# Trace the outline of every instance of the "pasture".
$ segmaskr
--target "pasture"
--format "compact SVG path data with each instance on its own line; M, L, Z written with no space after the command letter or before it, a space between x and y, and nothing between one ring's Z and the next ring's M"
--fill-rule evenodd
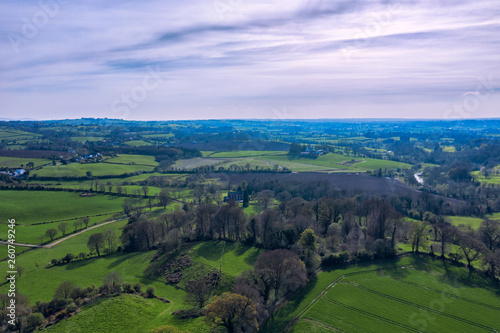
M373 264L342 266L337 269L322 272L303 289L296 294L291 301L278 311L272 324L264 326L263 332L280 332L286 325L289 332L302 332L306 328L312 332L335 331L362 332L440 331L491 331L499 325L497 318L500 316L500 299L497 288L491 282L476 274L469 275L469 270L426 257L409 257L398 260L388 260Z
M88 141L89 142L96 142L101 141L105 138L104 137L100 137L84 136L74 136L76 137L71 137L71 140L77 142L84 143Z
M143 155L121 154L116 157L108 158L110 159L105 160L106 163L121 164L133 164L151 166L157 166L158 162L155 161L155 157L153 156Z
M47 191L18 191L11 190L0 192L0 211L9 213L8 218L14 218L17 225L26 225L43 222L48 222L68 219L91 215L118 212L122 210L123 197L117 197L102 195L96 195L88 197L81 197L79 193Z
M118 164L111 165L106 163L74 163L66 165L48 166L39 170L33 171L31 176L36 175L40 177L52 177L56 178L71 177L85 177L89 171L95 176L118 175L127 173L131 173L139 171L153 171L153 166Z
M39 158L24 158L12 157L0 156L0 168L6 167L9 168L18 168L22 167L27 168L27 164L31 162L35 165L33 166L36 167L44 165L51 163L51 160L47 159Z
M148 146L152 145L151 143L141 140L130 140L132 141L128 141L124 142L125 145L135 147Z
M451 220L452 224L458 227L463 226L461 227L470 228L476 230L478 229L483 219L475 217L463 216L449 216L448 218Z

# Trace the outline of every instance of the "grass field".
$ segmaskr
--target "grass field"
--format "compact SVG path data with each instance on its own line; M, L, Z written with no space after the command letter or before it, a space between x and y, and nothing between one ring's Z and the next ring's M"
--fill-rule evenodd
M54 267L44 268L53 259L62 257L67 253L89 252L86 245L89 236L95 232L102 232L111 226L119 236L120 230L127 222L126 220L92 230L85 234L79 235L50 249L38 249L19 256L17 264L25 268L23 275L18 281L17 287L20 292L28 296L33 304L38 300L50 300L56 287L64 280L70 280L81 286L100 285L104 276L111 271L117 271L126 283L134 283L138 281L145 285L153 285L156 289L156 294L171 300L172 303L164 304L155 300L148 300L126 295L99 301L85 307L79 314L52 327L48 332L149 332L152 328L163 325L172 325L191 332L209 332L209 327L204 327L203 318L192 320L180 320L171 315L173 310L189 307L184 301L185 294L184 290L164 283L162 278L147 278L143 274L155 251L116 254L101 258L94 258ZM204 266L216 271L221 261L223 274L233 278L244 270L250 268L262 250L236 243L213 242L196 244L188 253L197 267ZM100 327L101 331L89 330L89 327ZM6 262L0 262L0 269L5 269ZM5 291L6 285L0 287L0 291ZM34 284L38 288L30 288ZM139 316L131 315L131 311ZM113 327L107 325L108 321ZM224 253L221 259L223 247Z
M287 153L283 151L230 151L228 152L224 152L214 153L209 157L218 158L231 158L250 157L260 156L273 155L284 155Z
M51 160L40 158L24 158L10 157L0 156L0 168L4 167L11 168L20 168L22 164L25 169L27 167L26 166L29 162L33 162L35 167L51 163Z
M141 140L134 140L130 141L124 142L124 144L129 146L136 147L144 146L148 146L152 145L151 143Z
M96 176L117 175L127 173L132 173L138 171L151 171L154 169L152 166L134 165L118 164L112 165L105 163L90 163L86 164L76 163L65 165L49 166L33 172L32 174L42 177L85 177L88 171L92 172L92 175Z
M238 275L244 270L252 268L253 264L262 250L254 247L246 246L240 243L224 242L217 242L216 241L199 243L193 247L189 254L192 260L196 262L210 266L215 270L218 270L220 265L224 274L234 277ZM224 253L221 261L221 254Z
M311 332L343 331L352 332L376 332L427 331L431 332L456 331L490 331L499 324L497 319L500 315L500 303L499 290L488 280L474 274L469 277L469 273L466 269L453 266L430 258L409 257L398 260L380 262L378 265L372 264L345 266L334 270L322 272L316 277L286 305L276 313L274 321L264 327L263 332L280 332L297 314L300 320L291 328L290 332L302 332L306 329ZM322 291L326 292L312 302Z
M142 155L138 155L124 154L106 160L105 162L109 163L122 164L135 164L151 166L157 166L158 162L155 161L155 157L154 156Z
M12 191L0 191L0 211L4 212L5 218L15 219L18 225L25 225L42 222L47 222L105 213L118 212L122 210L123 197L117 197L102 195L97 195L89 197L82 197L77 193L64 192L30 191Z
M492 175L487 178L485 178L483 174L482 174L478 171L477 171L472 172L472 173L476 180L482 183L487 184L491 184L500 185L500 175Z
M324 170L344 170L354 172L363 172L376 170L380 168L385 169L410 168L411 165L403 163L386 160L373 159L367 158L355 158L337 154L330 154L320 156L315 159L302 158L291 160L290 161L286 155L273 155L258 157L256 158L286 167L288 163L293 163L312 166L311 171L315 171L316 167L323 167ZM294 171L309 171L305 169L298 170L291 165L290 169Z
M26 244L40 244L40 240L39 236L44 235L47 230L51 228L58 230L57 238L62 237L61 231L57 229L58 225L62 222L55 222L51 223L32 225L16 225L16 242ZM89 217L89 227L94 224L109 218L116 214L111 213L100 216L95 216ZM75 219L73 220L63 221L68 224L66 237L75 230L73 223L80 219ZM0 228L2 235L6 233L4 226L1 226ZM44 242L49 241L49 237L45 236L42 241ZM6 237L0 237L1 239Z
M105 138L101 137L87 137L81 136L83 137L71 137L71 140L74 141L82 143L88 142L86 141L93 142L101 141Z
M484 219L474 217L454 216L449 216L448 218L450 219L453 225L458 226L462 226L469 227L472 229L477 230L483 220Z
M17 130L0 130L0 140L5 140L3 139L12 140L28 140L40 137L42 136L39 134L33 133Z

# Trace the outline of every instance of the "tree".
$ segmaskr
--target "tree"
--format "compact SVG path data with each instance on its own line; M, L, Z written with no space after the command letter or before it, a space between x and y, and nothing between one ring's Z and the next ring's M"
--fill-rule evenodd
M260 254L255 264L255 270L263 286L263 291L264 303L266 304L269 298L269 294L271 290L274 290L274 304L278 301L279 294L295 290L304 285L305 285L307 278L307 272L304 264L295 253L288 250L279 249Z
M170 200L171 200L169 191L166 189L162 189L160 192L159 197L158 197L160 205L162 205L166 210L166 206L169 204Z
M264 206L264 210L267 210L269 206L272 202L274 198L273 196L274 196L273 192L270 190L264 190L260 192L259 192L256 197L259 204L260 205Z
M456 227L450 224L446 223L439 223L436 225L437 231L437 236L441 243L441 259L445 258L446 247L447 243L451 242L453 239L457 231Z
M486 246L490 251L494 253L500 244L500 222L486 219L480 224L479 233L480 237Z
M113 185L112 184L109 180L106 184L107 187L108 185L108 192L111 193Z
M245 189L243 195L243 207L245 208L249 206L249 196L248 191L249 190ZM247 164L249 165L248 162Z
M253 302L248 298L238 294L227 292L219 296L214 297L214 299L207 307L205 314L205 318L206 322L215 328L221 327L225 327L228 333L239 332L258 332L257 312Z
M49 237L51 242L52 242L56 235L57 235L58 231L54 228L51 228L46 231L45 235Z
M113 252L116 246L116 238L117 238L115 233L114 230L110 229L107 229L104 234L104 240L107 246L109 253Z
M70 296L71 292L76 286L75 282L69 281L63 281L56 289L54 295L54 299L68 299Z
M98 256L100 256L100 250L104 247L105 241L104 237L102 233L97 233L92 235L91 235L88 240L87 246L91 252L96 251Z
M65 236L68 224L69 223L63 222L58 225L58 229L62 232L63 236Z
M121 286L123 282L123 280L119 274L115 271L113 271L104 276L103 281L103 287L105 287L109 293L114 293L120 291Z
M146 197L147 197L149 191L149 187L147 185L143 185L145 186L141 186L143 187L141 188L145 198Z
M86 175L90 180L93 176L93 175L91 171L87 171L86 174Z
M34 163L30 161L30 162L27 163L26 166L29 170L30 169L34 168Z
M412 252L416 252L418 255L420 246L422 246L426 239L425 231L428 225L422 222L416 221L412 223Z
M472 262L478 259L485 250L485 248L483 244L471 236L464 233L459 233L458 236L459 240L458 241L460 249L461 249L468 264L467 267L471 269L472 267Z
M189 281L186 286L186 302L194 305L200 308L200 309L204 307L210 296L210 289L207 283L204 278L199 278L201 279L193 280Z
M83 224L85 224L85 228L87 228L90 220L88 216L84 217L82 219Z
M314 252L317 248L317 241L318 237L315 235L313 230L311 229L305 229L302 233L298 243L301 246L306 250Z
M79 219L80 220L76 220L73 224L73 225L75 229L74 231L76 232L76 231L82 227L83 223L83 221Z

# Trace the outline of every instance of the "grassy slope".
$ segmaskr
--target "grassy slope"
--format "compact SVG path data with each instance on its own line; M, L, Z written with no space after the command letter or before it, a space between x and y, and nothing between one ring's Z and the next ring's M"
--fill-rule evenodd
M115 333L130 332L150 332L153 328L164 325L165 317L170 316L167 311L173 305L169 303L164 303L156 299L147 299L134 295L129 295L123 294L118 297L107 299L100 299L92 304L86 305L81 313L69 319L63 321L45 330L45 332L90 332Z

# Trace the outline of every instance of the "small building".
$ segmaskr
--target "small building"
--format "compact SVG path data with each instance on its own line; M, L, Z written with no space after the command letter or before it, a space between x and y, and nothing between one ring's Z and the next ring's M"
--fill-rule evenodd
M244 192L242 191L238 191L234 192L228 192L228 194L225 198L224 196L224 202L231 201L243 201Z

